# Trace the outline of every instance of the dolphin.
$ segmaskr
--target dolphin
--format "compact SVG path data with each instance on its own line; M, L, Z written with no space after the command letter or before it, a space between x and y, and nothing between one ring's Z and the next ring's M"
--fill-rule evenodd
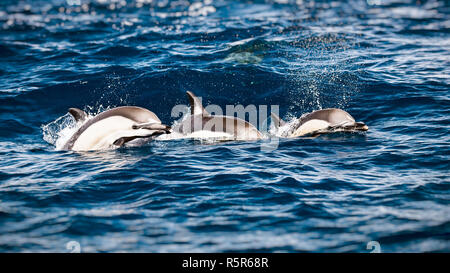
M316 136L321 134L335 132L344 132L367 131L369 126L362 122L356 122L354 118L350 114L343 110L335 108L330 108L328 109L318 110L304 115L293 122L289 123L289 127L281 132L282 137ZM287 123L274 113L271 113L272 120L277 129L281 126L285 126Z
M120 147L126 144L142 145L150 141L157 136L165 133L169 133L170 127L162 124L159 118L152 112L144 108L133 106L124 106L111 109L103 112L89 119L87 114L82 110L75 108L70 108L69 112L74 118L78 122L82 123L81 127L77 130L65 144L62 149L66 150L83 151L107 149L113 147Z
M188 90L187 95L190 102L191 111L191 115L177 125L175 125L171 132L176 133L192 138L218 138L221 140L255 140L262 139L263 135L258 130L255 126L244 120L235 117L219 115L212 115L205 110L202 105L201 100Z

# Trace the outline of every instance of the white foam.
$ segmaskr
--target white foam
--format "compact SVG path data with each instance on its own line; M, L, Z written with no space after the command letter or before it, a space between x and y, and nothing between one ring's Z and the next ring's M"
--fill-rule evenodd
M298 123L299 122L297 118L293 117L290 117L290 118L284 125L280 126L277 129L273 124L273 122L272 122L268 133L271 135L278 137L286 137L293 128L297 127Z
M87 112L88 116L86 120L82 122L76 122L74 118L68 113L47 124L46 124L41 127L43 135L43 139L47 142L55 146L55 150L61 150L65 144L80 127L86 122L97 114L104 111L110 109L102 106L98 107L97 111L93 111L93 107L87 106Z
M71 115L68 113L47 124L42 126L43 138L45 141L55 146L55 150L60 150L64 145L77 130L82 126L81 122L77 123Z

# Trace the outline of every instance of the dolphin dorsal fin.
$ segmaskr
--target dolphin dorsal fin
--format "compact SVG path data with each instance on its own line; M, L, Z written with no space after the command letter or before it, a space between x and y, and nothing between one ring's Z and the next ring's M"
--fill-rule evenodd
M83 121L87 118L88 115L83 110L76 108L69 108L68 112L73 116L76 121L76 122Z
M281 119L277 114L273 113L271 113L272 120L275 126L275 128L277 128L281 126L283 126L287 123Z
M201 114L205 116L209 115L209 114L203 107L200 99L193 94L192 92L188 91L187 92L187 93L191 108L191 115L196 115Z

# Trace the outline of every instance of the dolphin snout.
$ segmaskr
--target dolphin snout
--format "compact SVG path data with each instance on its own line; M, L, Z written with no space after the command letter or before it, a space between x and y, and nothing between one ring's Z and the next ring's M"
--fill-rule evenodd
M166 129L162 129L164 130L166 134L170 134L171 132L171 128L172 130L171 126L165 125L164 124L165 128Z
M348 131L366 131L370 128L363 122L352 122L354 123L349 123L341 126L335 127L337 128L341 128L341 130Z
M164 132L162 133L169 134L171 133L171 127L167 125L161 124L158 125L160 126L153 126L150 128L146 128L144 129L148 129L162 131Z
M363 122L355 122L355 129L363 131L366 131L370 128Z
M170 131L171 127L167 125L159 123L144 123L140 124L134 124L132 125L132 129L139 129L156 130L162 130L166 132Z

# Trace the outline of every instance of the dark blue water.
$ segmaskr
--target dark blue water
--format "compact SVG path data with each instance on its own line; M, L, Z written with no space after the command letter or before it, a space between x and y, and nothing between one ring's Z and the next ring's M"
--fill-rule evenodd
M30 1L0 1L0 252L68 252L67 242L77 241L83 252L183 252L188 251L365 252L368 241L379 241L382 252L450 251L450 146L450 6L447 1L370 0L336 1L77 1ZM194 91L206 104L279 105L281 116L288 119L316 109L331 107L342 108L371 128L366 134L331 134L312 139L280 139L277 150L260 149L266 141L232 142L207 144L190 140L156 141L144 147L81 153L57 150L55 144L70 120L66 114L69 107L78 107L94 113L120 105L137 105L153 110L165 124L173 124L172 106L187 103L185 90Z

